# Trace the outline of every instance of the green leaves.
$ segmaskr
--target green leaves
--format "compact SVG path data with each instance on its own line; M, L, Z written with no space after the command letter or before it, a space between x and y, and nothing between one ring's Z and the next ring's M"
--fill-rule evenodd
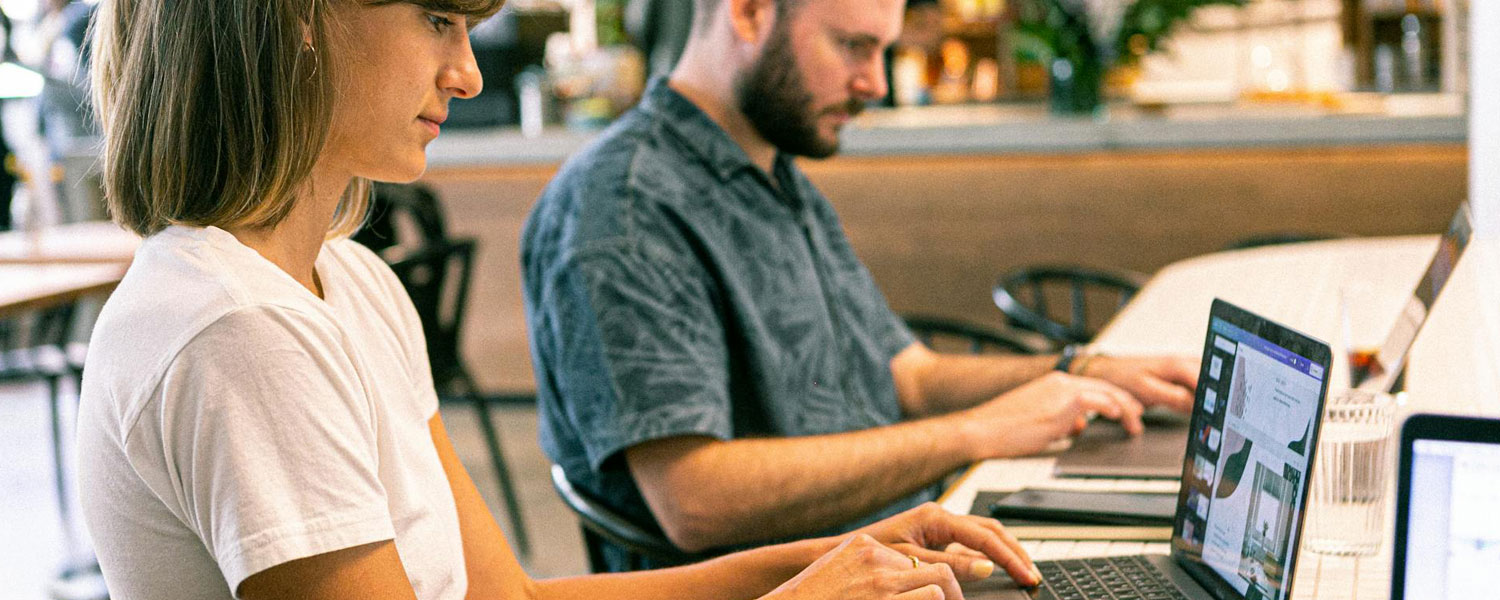
M1127 11L1116 45L1120 57L1125 61L1135 61L1145 54L1159 50L1163 41L1169 37L1177 25L1189 18L1194 10L1203 6L1216 5L1244 6L1249 0L1137 0Z
M1083 52L1105 60L1110 58L1119 63L1133 63L1145 54L1157 51L1174 30L1198 8L1211 5L1245 6L1249 0L1135 0L1125 10L1118 33L1113 40L1100 40L1098 45L1089 35L1089 14L1080 14L1085 8L1080 3L1060 0L1022 0L1019 7L1020 19L1015 29L1017 57L1045 62L1055 56L1079 56Z
M1060 0L1025 0L1019 4L1020 18L1015 30L1016 34L1015 47L1021 58L1036 60L1045 65L1058 56L1072 59L1083 58L1097 58L1099 53L1089 33L1086 15L1078 14L1079 5L1072 3L1065 4Z

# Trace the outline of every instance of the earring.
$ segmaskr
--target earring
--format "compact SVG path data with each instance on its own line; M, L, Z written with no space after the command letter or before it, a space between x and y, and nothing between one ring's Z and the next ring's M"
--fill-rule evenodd
M320 59L319 55L314 45L310 41L305 43L302 49L303 53L310 53L313 59L313 66L308 76L310 78L318 73L320 64Z

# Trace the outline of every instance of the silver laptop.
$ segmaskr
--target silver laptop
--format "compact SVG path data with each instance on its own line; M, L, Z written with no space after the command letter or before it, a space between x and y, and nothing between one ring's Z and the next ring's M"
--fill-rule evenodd
M1462 202L1459 207L1446 233L1442 236L1433 258L1390 333L1373 355L1351 355L1351 387L1378 392L1395 392L1409 350L1472 236L1473 231L1470 219L1470 210L1467 202Z
M1074 438L1071 446L1058 456L1053 475L1060 478L1101 478L1176 479L1181 473L1181 460L1185 453L1186 439L1190 424L1187 418L1171 413L1150 411L1143 417L1146 427L1143 433L1132 436L1117 422L1106 419L1095 419L1084 431Z
M1391 600L1466 600L1495 597L1500 585L1500 515L1494 510L1500 499L1500 420L1436 415L1416 415L1407 420L1402 431Z
M1160 423L1149 423L1144 435L1131 437L1114 421L1097 419L1075 439L1069 449L1058 456L1054 475L1065 478L1138 478L1167 479L1176 478L1179 472L1178 461L1183 454L1182 423L1172 422L1168 416ZM1350 349L1351 387L1386 392L1396 391L1407 353L1472 236L1469 205L1461 203L1426 270L1384 342L1373 352L1363 353Z
M1326 394L1331 352L1326 344L1216 299L1212 308L1181 477L1170 555L1147 555L1037 562L1045 581L1037 588L1022 589L1002 576L963 588L971 600L1086 598L1092 600L1116 598L1216 600L1289 599L1321 415Z

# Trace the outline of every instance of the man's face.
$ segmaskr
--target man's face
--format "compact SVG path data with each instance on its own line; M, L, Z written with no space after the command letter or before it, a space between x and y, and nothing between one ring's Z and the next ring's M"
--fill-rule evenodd
M902 23L904 0L804 0L788 15L780 14L760 56L738 79L735 90L740 109L761 136L784 153L815 158L830 157L839 150L839 134L844 124L863 109L865 103L886 96L887 86L884 73L883 50L897 37Z

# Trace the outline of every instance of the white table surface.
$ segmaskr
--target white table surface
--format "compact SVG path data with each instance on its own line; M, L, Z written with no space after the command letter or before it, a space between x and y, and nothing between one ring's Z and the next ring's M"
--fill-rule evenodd
M72 264L16 265L0 264L0 319L29 311L49 308L87 296L107 294L121 281L126 270L126 264Z
M54 226L36 232L8 231L0 234L0 264L130 263L141 241L140 237L108 221L92 221Z
M1199 355L1203 346L1211 302L1216 297L1338 346L1340 333L1340 295L1347 296L1353 345L1363 348L1380 345L1436 249L1436 235L1388 238L1365 238L1269 247L1211 254L1175 263L1159 271L1098 336L1094 348L1108 354L1132 355L1165 353Z
M1095 349L1117 355L1178 354L1199 355L1204 340L1211 301L1215 296L1331 343L1335 349L1334 377L1330 386L1347 385L1347 367L1342 368L1340 297L1348 298L1351 343L1357 347L1375 347L1384 338L1436 249L1437 235L1342 240L1217 253L1178 262L1158 272L1129 305L1118 314L1096 340ZM1413 405L1452 412L1475 412L1459 401L1467 384L1453 377L1449 354L1466 350L1463 346L1445 348L1442 339L1457 337L1466 320L1443 314L1446 298L1458 288L1473 285L1460 266L1413 351L1406 385ZM1300 553L1293 586L1294 599L1383 599L1388 597L1390 561L1390 530L1380 555L1359 560ZM952 512L967 514L978 491L1012 491L1025 487L1075 486L1051 476L1054 457L1038 458L986 461L976 466L942 497L942 505ZM1041 541L1024 541L1035 559L1045 559L1169 551L1166 543ZM1156 482L1110 480L1092 484L1119 491L1143 490Z

